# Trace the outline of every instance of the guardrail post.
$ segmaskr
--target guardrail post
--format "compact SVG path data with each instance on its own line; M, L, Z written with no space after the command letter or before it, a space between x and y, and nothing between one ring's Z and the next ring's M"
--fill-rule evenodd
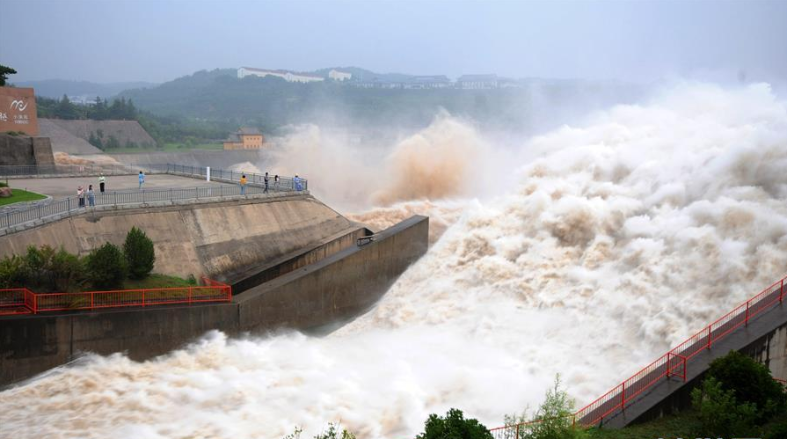
M516 427L516 439L519 439L520 437L520 430L521 424L517 424Z
M783 302L784 292L784 279L782 279L780 285L780 291L779 302L781 303Z
M621 410L625 410L626 399L625 396L625 382L621 384Z
M683 360L683 368L684 366L683 373L683 382L685 383L687 379L687 359L684 355Z
M667 357L666 374L666 378L667 376L668 380L671 374L671 352L668 352Z
M190 287L188 289L188 303L191 304L192 302L193 289L194 288Z
M145 290L142 290L142 305L144 308L146 304L145 295Z
M93 292L90 293L91 299L91 307L90 307L92 311L94 308L94 296L95 296Z
M707 339L708 337L707 345L707 349L709 349L711 348L712 338L712 325L709 325L708 328L708 334Z
M749 316L749 309L750 303L748 300L746 303L745 326L748 326Z

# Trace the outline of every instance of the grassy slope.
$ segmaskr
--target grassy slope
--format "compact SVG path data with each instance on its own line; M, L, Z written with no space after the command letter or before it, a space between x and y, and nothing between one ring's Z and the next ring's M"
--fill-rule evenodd
M20 189L12 189L12 196L8 198L0 198L0 206L2 206L20 202L24 202L40 200L46 198L46 196L33 192L27 191Z
M123 286L123 289L146 289L159 288L182 287L195 286L184 279L172 276L163 275L163 274L152 273L148 278L140 280L125 279Z
M701 423L693 411L687 411L673 416L669 416L651 421L646 423L630 426L624 429L593 429L589 431L589 437L593 439L651 439L662 438L666 439L671 438L694 438L696 434L702 430Z

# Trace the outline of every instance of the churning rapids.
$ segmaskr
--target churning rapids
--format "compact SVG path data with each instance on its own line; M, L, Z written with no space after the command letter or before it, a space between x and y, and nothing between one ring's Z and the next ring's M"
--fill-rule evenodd
M382 226L411 212L426 211L446 230L424 258L409 269L372 311L325 337L312 337L293 332L235 340L213 332L187 348L150 361L135 363L122 355L90 356L0 393L0 438L280 438L302 425L308 438L336 420L362 438L408 439L419 432L427 415L455 407L491 426L501 425L503 416L538 406L557 372L580 405L590 401L722 313L784 274L787 266L787 107L763 84L728 90L708 84L683 84L641 105L615 107L592 116L581 125L561 128L526 141L519 151L491 148L468 126L448 116L438 117L432 126L399 144L386 166L422 180L423 193L396 179L366 194L388 207L359 215ZM494 157L519 166L515 173L488 171L477 185L464 186L478 178L470 164ZM478 187L499 189L495 196L476 199ZM448 189L431 185L430 180L451 176Z

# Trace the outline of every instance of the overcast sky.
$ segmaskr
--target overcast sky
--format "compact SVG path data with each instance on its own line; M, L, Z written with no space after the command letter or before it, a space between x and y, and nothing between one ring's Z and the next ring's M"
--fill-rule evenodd
M552 77L649 81L682 76L733 82L742 71L748 80L783 81L787 76L787 1L581 1L515 2L493 1L277 1L57 0L0 0L0 64L12 66L20 72L11 79L18 81L59 78L103 82L138 81L163 82L203 69L246 66L307 71L330 66L357 66L380 72L457 75L473 73L493 73L513 77Z

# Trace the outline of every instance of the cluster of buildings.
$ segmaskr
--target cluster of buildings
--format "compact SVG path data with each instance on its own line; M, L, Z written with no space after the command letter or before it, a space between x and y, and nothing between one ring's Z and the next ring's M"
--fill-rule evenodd
M241 79L248 76L265 77L271 76L281 78L288 82L306 83L315 82L320 82L326 79L322 76L306 73L300 73L284 70L273 70L244 67L238 69L237 77ZM328 78L337 81L342 81L349 80L353 77L351 73L343 72L333 69L328 74Z
M452 81L445 75L410 76L395 80L383 78L376 78L369 80L354 79L351 73L333 69L328 72L327 77L308 73L299 73L286 70L275 70L241 67L236 75L241 79L249 76L264 77L277 77L289 82L302 83L321 82L327 79L339 82L346 82L351 86L360 88L375 89L458 89L469 90L511 88L517 88L522 86L518 81L508 78L500 77L494 74L477 74L460 76L456 81Z

